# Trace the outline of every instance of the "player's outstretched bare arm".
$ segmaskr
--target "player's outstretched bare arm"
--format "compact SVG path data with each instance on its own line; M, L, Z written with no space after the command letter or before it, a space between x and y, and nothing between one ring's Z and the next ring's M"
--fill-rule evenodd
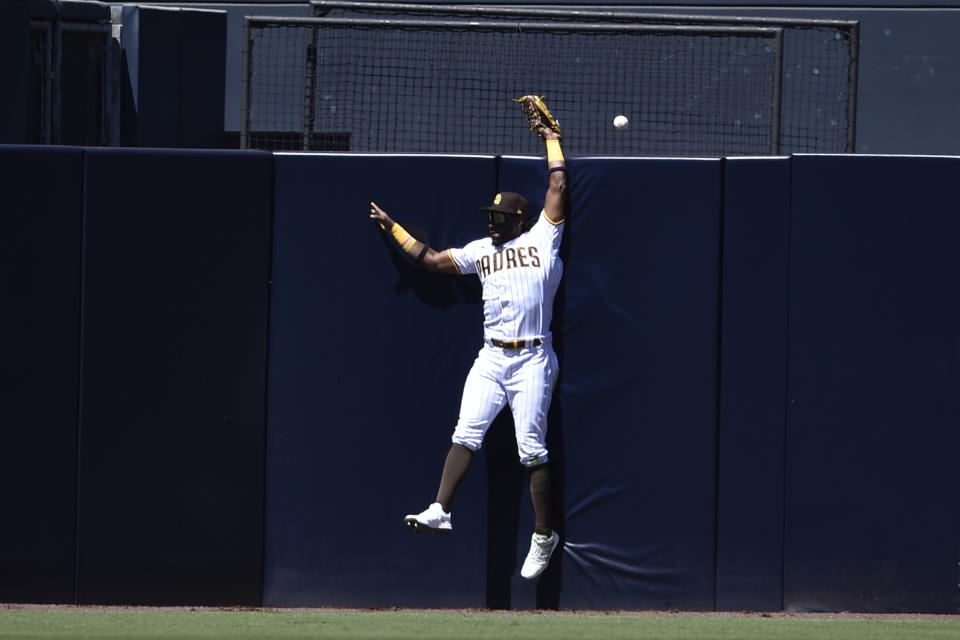
M541 126L537 132L545 139L547 150L548 172L548 187L545 198L544 212L550 221L556 224L564 220L566 213L567 181L567 173L565 160L560 145L560 135L546 126Z
M457 270L452 260L446 252L438 252L413 237L401 226L392 220L388 214L375 203L370 202L370 218L375 221L382 231L389 233L405 253L413 259L416 264L429 271L452 274L456 274Z
M545 198L544 213L552 223L558 224L564 220L566 213L567 174L565 161L560 145L563 135L562 127L543 101L544 96L529 94L513 100L519 103L524 117L530 126L530 130L535 132L546 143L548 166L548 188Z

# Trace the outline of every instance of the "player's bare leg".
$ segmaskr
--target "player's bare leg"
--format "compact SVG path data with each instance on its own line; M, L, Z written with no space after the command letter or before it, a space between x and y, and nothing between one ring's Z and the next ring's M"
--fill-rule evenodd
M472 462L473 452L462 445L454 443L449 450L444 466L439 489L435 502L419 514L411 514L404 517L405 526L418 533L429 532L438 535L448 535L452 530L452 516L450 512L453 498L460 483L465 476Z
M435 502L439 503L445 511L450 512L454 496L461 482L468 472L473 458L474 452L459 443L453 443L448 453L443 470L440 484Z

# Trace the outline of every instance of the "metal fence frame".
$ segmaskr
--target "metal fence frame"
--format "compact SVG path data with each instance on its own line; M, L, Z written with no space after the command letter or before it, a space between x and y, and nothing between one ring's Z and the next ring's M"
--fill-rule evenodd
M593 22L623 22L652 24L729 25L793 28L808 28L831 29L844 33L849 43L850 57L848 68L848 79L847 130L846 153L854 153L856 146L856 132L859 66L860 23L852 20L727 16L658 13L627 11L554 9L527 6L513 7L473 6L442 4L410 4L394 2L368 2L352 0L310 0L313 16L323 16L336 9L364 12L391 12L415 14L445 14L483 19L530 18L541 20L579 20Z
M675 24L644 24L531 22L424 20L397 20L303 17L246 16L244 21L242 59L242 89L240 149L249 149L251 81L252 30L260 26L295 26L312 27L310 41L306 53L308 62L305 72L306 76L315 76L315 64L310 63L315 57L317 27L332 26L382 27L388 24L393 28L495 30L530 32L559 30L624 33L691 34L720 35L742 35L769 38L774 57L773 74L771 90L771 154L780 153L780 121L782 106L783 30L780 26ZM305 77L303 145L306 149L312 137L315 106L312 95L313 77Z
M102 52L98 73L101 81L99 141L101 145L110 144L116 132L111 112L116 98L111 80L114 62L111 42L113 35L113 26L109 23L78 22L55 19L30 19L29 30L42 32L41 57L39 68L41 93L40 102L41 107L39 136L41 144L61 144L62 83L61 64L63 50L62 33L87 33L103 35Z

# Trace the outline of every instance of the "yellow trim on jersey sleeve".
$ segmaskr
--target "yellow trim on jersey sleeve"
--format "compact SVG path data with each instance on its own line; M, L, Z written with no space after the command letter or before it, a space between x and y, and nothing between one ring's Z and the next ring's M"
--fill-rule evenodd
M564 223L565 222L565 218L561 218L560 220L556 221L554 221L548 217L545 213L545 209L541 210L541 215L551 224L555 226L559 226L559 225Z
M456 270L458 275L462 275L462 274L452 255L451 249L447 249L445 252Z

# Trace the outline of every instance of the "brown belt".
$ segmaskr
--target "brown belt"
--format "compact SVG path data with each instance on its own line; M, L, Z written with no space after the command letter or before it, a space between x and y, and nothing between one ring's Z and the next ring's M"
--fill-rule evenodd
M502 341L495 338L490 339L492 345L499 348L510 349L522 349L528 347L533 347L540 346L542 343L538 337L531 340L514 340Z

